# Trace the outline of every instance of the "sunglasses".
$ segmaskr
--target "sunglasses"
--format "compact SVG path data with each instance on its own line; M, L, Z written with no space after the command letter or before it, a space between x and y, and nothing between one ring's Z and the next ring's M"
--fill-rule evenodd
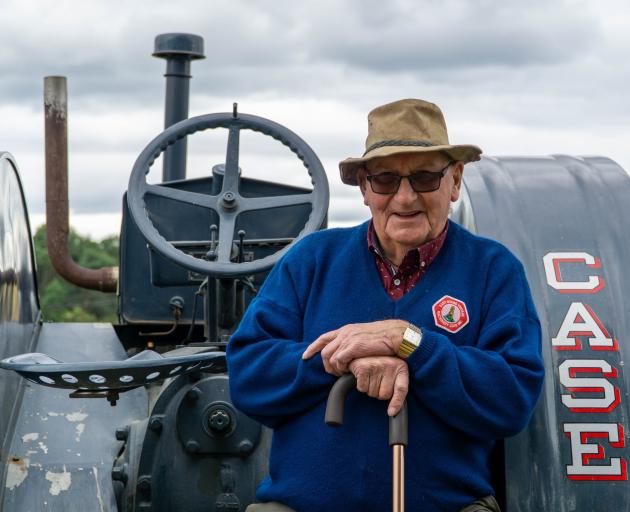
M426 170L417 171L407 176L402 176L396 173L389 171L385 171L378 174L367 175L366 178L369 182L374 193L381 194L394 194L398 191L402 178L408 179L410 185L415 192L431 192L440 188L441 180L447 170L456 161L450 161L445 167L438 171L424 171Z

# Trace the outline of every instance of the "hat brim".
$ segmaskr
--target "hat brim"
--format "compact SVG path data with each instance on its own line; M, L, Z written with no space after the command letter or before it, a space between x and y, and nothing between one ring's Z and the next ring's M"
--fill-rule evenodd
M342 182L349 185L358 186L357 175L357 171L367 162L376 158L389 156L397 154L412 153L418 153L441 152L445 153L454 160L461 161L467 163L480 160L480 156L483 152L478 146L472 145L439 145L435 146L385 146L376 148L360 158L348 158L340 162L339 166Z

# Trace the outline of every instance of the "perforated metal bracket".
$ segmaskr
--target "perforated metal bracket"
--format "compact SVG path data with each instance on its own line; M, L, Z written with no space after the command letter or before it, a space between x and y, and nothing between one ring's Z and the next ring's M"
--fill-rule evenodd
M152 350L145 350L123 361L83 362L66 363L42 353L28 353L8 358L0 361L0 368L14 371L31 382L46 386L73 390L72 397L105 397L114 405L120 393L168 378L174 377L194 371L217 372L225 371L226 365L224 352L209 351L170 357L165 357Z

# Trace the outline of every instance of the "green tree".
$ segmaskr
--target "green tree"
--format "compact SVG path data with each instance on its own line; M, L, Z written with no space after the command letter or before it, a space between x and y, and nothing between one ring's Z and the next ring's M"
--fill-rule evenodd
M48 321L67 322L116 322L116 295L80 288L66 281L58 275L52 266L48 257L46 237L46 225L39 227L34 237L34 241L41 308L43 318ZM71 230L69 236L69 246L71 255L79 265L90 268L95 268L118 265L118 237L112 236L98 242L82 236Z

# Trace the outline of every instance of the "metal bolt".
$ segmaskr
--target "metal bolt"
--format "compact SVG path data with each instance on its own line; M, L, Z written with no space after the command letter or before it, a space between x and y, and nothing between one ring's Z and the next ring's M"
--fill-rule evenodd
M151 488L151 477L149 476L143 476L138 479L137 488L140 492L146 493L150 492Z
M188 453L198 453L200 450L200 444L196 441L197 440L191 439L186 442L185 448Z
M125 441L128 439L129 433L129 427L127 426L125 427L117 428L116 431L115 436L118 441Z
M172 311L178 310L181 312L184 308L185 302L183 298L179 296L172 296L169 302L169 306Z
M210 429L217 433L222 433L229 429L231 425L231 420L230 416L226 410L220 409L214 411L211 415L208 422Z
M128 478L125 470L124 466L114 466L112 470L111 475L113 481L119 481L123 483L124 484L126 484Z
M246 453L250 452L253 448L253 443L248 439L244 439L244 440L240 442L238 446L241 453Z
M236 205L236 196L231 192L228 192L224 193L221 199L222 206L226 209L231 209L235 207Z
M186 399L190 402L194 402L198 400L201 397L202 393L200 389L196 387L192 387L192 388L188 390L185 396Z
M149 421L149 428L153 431L157 433L160 433L162 429L163 423L162 418L159 416L153 416Z

